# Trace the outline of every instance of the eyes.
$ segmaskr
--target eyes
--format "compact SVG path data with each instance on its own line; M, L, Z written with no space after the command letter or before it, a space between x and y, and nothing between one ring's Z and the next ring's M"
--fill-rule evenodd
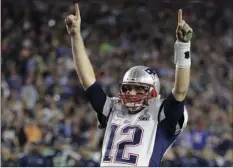
M133 85L126 85L126 84L122 86L122 92L126 93L128 91L132 91L133 90L137 92L139 94L145 93L149 91L149 87L145 86Z

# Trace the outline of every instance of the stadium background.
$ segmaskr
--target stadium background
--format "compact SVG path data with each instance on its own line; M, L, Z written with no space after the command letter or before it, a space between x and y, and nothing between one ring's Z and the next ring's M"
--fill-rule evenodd
M82 35L85 42L87 51L95 70L97 78L107 93L111 96L117 95L118 85L125 71L132 66L140 64L147 65L156 69L160 77L162 96L166 96L171 90L174 81L173 46L175 39L175 33L177 17L176 13L179 8L183 9L184 19L190 24L194 31L194 36L192 42L192 70L190 87L186 101L189 114L188 126L165 156L162 166L233 166L233 146L232 142L233 114L232 104L233 68L233 6L224 0L186 1L159 0L153 1L134 0L108 1L79 0L79 4L82 18ZM70 46L70 38L65 29L64 19L73 11L73 1L51 0L44 1L40 0L2 0L1 20L2 18L1 60L1 166L98 166L99 162L103 132L97 128L97 122L95 114L85 98L84 92L78 80L73 64Z

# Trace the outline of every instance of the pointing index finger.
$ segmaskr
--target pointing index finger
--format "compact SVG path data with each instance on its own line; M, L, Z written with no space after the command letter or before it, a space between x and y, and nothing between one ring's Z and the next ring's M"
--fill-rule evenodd
M178 24L182 24L182 9L179 9L178 12Z
M78 3L75 3L75 15L78 19L79 17L80 16Z

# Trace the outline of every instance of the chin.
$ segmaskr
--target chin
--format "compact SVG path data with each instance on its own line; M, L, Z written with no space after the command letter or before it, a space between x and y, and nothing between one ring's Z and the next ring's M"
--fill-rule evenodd
M144 107L140 106L142 107L134 107L128 108L129 112L129 113L134 114L135 114L141 111Z

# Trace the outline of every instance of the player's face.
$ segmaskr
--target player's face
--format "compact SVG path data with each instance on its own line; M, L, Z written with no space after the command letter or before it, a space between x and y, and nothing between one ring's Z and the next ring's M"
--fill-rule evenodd
M124 94L125 98L124 100L124 104L131 110L135 110L139 108L137 107L142 107L144 102L145 95L148 91L149 88L145 87L146 86L136 85L128 84L124 84L121 89L123 94Z
M148 101L151 97L150 96L150 91L151 87L149 85L137 83L125 83L121 85L120 89L120 93L119 95L121 99L123 105L128 108L131 112L138 112L146 106L148 105Z
M130 85L123 85L122 88L122 92L128 95L142 95L146 93L147 91L146 87L144 86Z

